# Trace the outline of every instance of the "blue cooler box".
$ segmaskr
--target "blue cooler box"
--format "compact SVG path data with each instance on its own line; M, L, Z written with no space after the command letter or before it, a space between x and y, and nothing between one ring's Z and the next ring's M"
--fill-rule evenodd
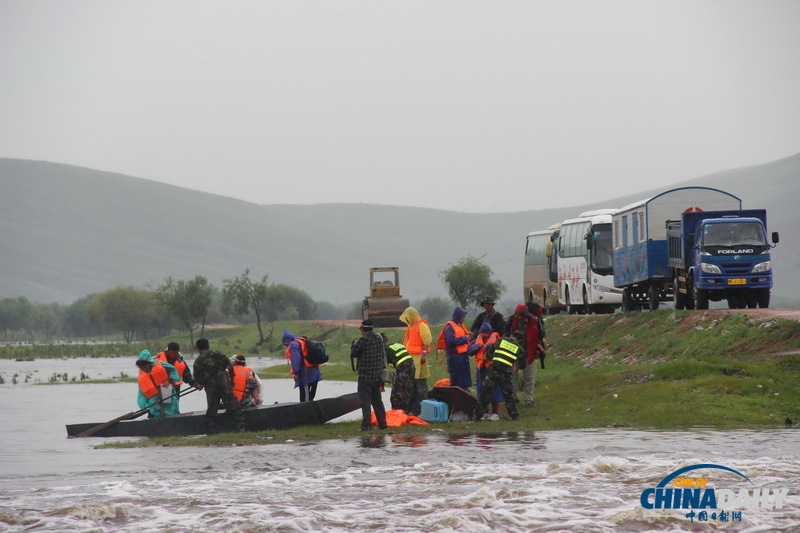
M420 418L425 421L430 422L448 422L449 418L448 410L448 406L446 403L431 399L428 399L421 402L421 411Z

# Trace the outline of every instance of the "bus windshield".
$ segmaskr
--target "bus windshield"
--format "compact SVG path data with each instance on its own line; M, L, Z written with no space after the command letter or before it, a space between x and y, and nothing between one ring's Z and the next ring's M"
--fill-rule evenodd
M595 224L592 229L592 236L593 242L591 250L591 266L593 271L600 273L604 272L609 273L612 269L612 237L611 224Z

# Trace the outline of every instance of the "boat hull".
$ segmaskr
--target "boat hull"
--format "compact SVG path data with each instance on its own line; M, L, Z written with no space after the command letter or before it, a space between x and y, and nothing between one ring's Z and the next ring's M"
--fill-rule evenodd
M244 410L246 431L259 431L271 429L284 429L304 425L314 425L324 423L361 408L357 393L351 393L334 398L327 398L309 402L266 405ZM119 422L90 435L94 437L158 437L209 434L208 423L203 410L155 419L131 420ZM235 423L223 410L220 414L215 432L235 431ZM73 437L102 424L100 423L66 425L68 437Z

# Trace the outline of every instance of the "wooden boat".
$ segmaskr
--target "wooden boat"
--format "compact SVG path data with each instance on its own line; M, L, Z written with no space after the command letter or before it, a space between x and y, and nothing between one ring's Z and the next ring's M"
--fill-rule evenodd
M245 428L249 431L258 431L270 429L282 429L304 425L312 425L321 424L349 413L361 407L357 392L337 397L322 399L310 402L266 405L244 410L245 420ZM205 411L195 411L161 418L137 420L124 420L113 424L87 436L102 437L131 437L136 436L155 437L209 434ZM76 437L102 424L98 423L66 425L68 437ZM232 419L221 409L218 431L235 431L235 426Z

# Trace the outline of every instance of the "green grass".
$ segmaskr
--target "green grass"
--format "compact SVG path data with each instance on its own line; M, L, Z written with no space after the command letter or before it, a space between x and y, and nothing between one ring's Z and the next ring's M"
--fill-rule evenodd
M517 421L509 420L502 405L500 422L467 422L402 427L394 432L408 434L445 430L454 435L481 432L512 432L607 427L678 429L694 427L737 428L772 428L800 422L800 323L788 320L756 320L746 315L663 310L654 312L590 316L558 316L547 319L548 351L545 370L537 368L536 407L520 406L521 416ZM255 326L206 331L213 348L228 354L284 357L280 340L281 330L325 340L331 359L322 369L326 380L356 380L350 366L349 347L359 330L349 327L321 326L305 322L274 323L269 340L259 345ZM153 439L113 446L241 445L354 437L360 435L356 422L266 432L186 438ZM262 378L289 379L287 367L283 364L258 371ZM434 362L429 384L447 376L443 364ZM403 328L383 329L392 341L403 340ZM188 339L171 338L149 343L151 351L173 339L188 347ZM442 325L432 327L435 337Z

